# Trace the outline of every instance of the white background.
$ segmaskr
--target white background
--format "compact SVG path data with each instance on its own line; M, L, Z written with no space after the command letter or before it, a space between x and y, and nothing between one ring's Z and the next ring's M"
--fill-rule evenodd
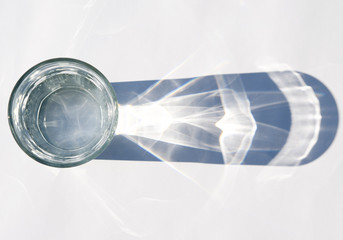
M182 163L107 161L95 160L78 167L67 169L56 169L39 164L25 155L17 145L11 135L7 122L7 106L9 97L14 85L21 75L32 66L46 59L57 57L72 57L88 62L98 68L111 81L151 80L165 78L192 77L217 73L239 73L269 71L282 66L307 73L321 80L332 92L336 99L340 112L343 112L343 27L343 1L286 0L282 1L189 1L104 1L100 0L82 1L1 1L0 7L0 122L0 239L144 239L148 240L197 239L343 239L343 165L342 158L343 134L340 128L333 144L322 157L307 165L299 167L245 166Z

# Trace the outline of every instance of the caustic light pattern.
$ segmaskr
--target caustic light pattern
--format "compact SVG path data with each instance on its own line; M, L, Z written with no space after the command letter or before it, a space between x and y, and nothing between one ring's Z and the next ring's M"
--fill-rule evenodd
M118 136L110 147L98 158L103 159L119 159L126 155L126 160L140 160L144 158L141 153L141 159L135 157L133 152L138 151L137 145L149 156L145 160L183 161L204 162L209 163L275 165L297 165L314 160L312 155L317 157L328 148L325 144L320 147L318 143L325 141L331 143L337 130L338 118L337 108L332 96L326 88L317 80L308 75L292 71L266 73L218 75L184 79L134 82L122 83L111 83L118 93L119 109L119 121L117 131ZM126 149L117 152L121 142L126 145ZM331 125L324 128L323 124Z

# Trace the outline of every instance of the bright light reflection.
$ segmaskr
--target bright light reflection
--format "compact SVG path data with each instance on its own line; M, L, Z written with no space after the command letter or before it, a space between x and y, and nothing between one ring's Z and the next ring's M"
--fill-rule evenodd
M160 81L151 88L131 101L129 105L123 105L119 107L120 114L117 133L125 136L154 155L163 160L168 161L179 160L174 158L173 149L173 145L183 146L212 151L222 152L225 163L240 163L244 158L249 148L256 129L256 124L251 113L249 101L242 86L240 79L236 77L224 76L216 76L215 81L211 83L216 86L214 90L202 90L203 84L208 83L208 78L195 78L179 86L172 80L166 80ZM162 149L155 146L157 142L163 142L173 144L167 149Z
M185 156L178 154L179 146L188 147L221 153L225 164L241 164L249 151L264 152L279 152L268 164L272 165L298 165L310 152L318 138L321 120L319 100L311 87L307 86L299 74L293 71L281 71L268 73L270 79L277 85L280 91L267 91L245 92L240 75L219 75L212 77L203 77L195 78L181 84L176 80L161 80L126 104L119 106L119 120L117 134L121 134L156 157L162 160L174 170L206 191L201 183L204 179L194 176L194 171L187 172L187 169L173 162L186 161L178 158L195 158L191 155ZM291 124L290 131L277 126L256 120L251 113L264 112L270 109L277 109L285 106L286 103L289 107L291 114ZM222 176L218 176L218 190L222 179L226 178L226 170ZM205 88L209 84L215 86L211 88ZM161 146L160 142L168 143ZM194 161L201 162L201 158Z
M225 163L241 164L249 150L260 151L281 151L270 164L293 165L299 164L310 152L317 140L321 121L319 101L312 88L306 85L298 73L290 71L268 73L270 78L279 86L280 92L246 92L239 75L219 75L212 77L201 77L182 82L175 80L161 80L125 105L119 107L120 114L117 133L123 135L158 158L165 161L183 161L177 157L177 146L182 146L211 151L221 152ZM289 104L291 112L291 132L273 125L255 121L251 111L258 111L270 108L277 108L285 103ZM159 147L158 142L168 143L167 147ZM257 129L264 134L255 135ZM213 88L206 88L209 84Z

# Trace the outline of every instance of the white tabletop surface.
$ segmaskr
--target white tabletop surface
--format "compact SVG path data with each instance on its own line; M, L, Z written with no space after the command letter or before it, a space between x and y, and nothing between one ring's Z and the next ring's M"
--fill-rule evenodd
M322 1L307 0L263 1L197 1L193 0L145 1L62 0L58 1L10 1L2 0L0 10L0 150L0 239L144 239L149 240L186 239L293 239L343 239L343 150L343 133L339 127L335 141L324 155L310 164L298 167L217 165L194 163L180 163L113 161L95 160L78 167L67 169L59 169L45 166L31 159L20 149L11 135L7 121L7 107L9 96L16 82L24 72L37 63L53 57L71 57L86 61L95 66L112 82L200 76L209 74L258 72L286 68L305 72L321 80L332 92L337 102L339 110L343 113L343 27L343 1L338 0Z

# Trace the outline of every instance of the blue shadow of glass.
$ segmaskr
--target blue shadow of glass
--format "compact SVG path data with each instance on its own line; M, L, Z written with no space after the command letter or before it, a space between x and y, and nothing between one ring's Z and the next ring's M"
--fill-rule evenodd
M250 73L246 74L233 74L221 75L222 78L235 79L239 78L242 88L250 104L252 114L257 126L249 148L240 164L245 165L269 165L285 145L288 139L292 124L292 115L289 102L278 86L272 79L270 73ZM164 160L176 162L194 162L220 164L225 164L222 152L213 150L209 148L198 148L191 145L185 145L172 142L155 140L151 142L155 149L161 149L169 152L170 158L164 159L145 148L123 135L116 135L108 148L96 159L109 160L158 161ZM311 87L319 101L321 119L319 132L317 140L309 152L301 159L297 165L309 163L320 157L329 147L335 138L338 126L338 111L336 103L331 93L320 81L309 75L302 73L298 73L306 85ZM218 76L204 76L195 86L184 88L195 80L194 78L167 80L163 81L164 87L159 89L156 93L141 101L153 102L158 101L168 95L177 93L180 98L201 93L209 93L218 91ZM112 83L113 88L115 89L120 106L132 104L132 99L136 99L150 91L162 81L152 80L150 81L120 82ZM212 108L223 104L222 99L219 95L208 98L204 101L198 99L196 104L204 108ZM214 145L220 145L219 140L214 138L208 132L199 130L196 137L206 139ZM260 148L261 142L265 145L272 144L270 148ZM184 127L184 134L193 134L188 132L190 127ZM218 119L223 117L223 113L218 113ZM268 130L272 127L275 131L266 131L266 125ZM273 165L288 165L283 163ZM121 111L118 116L121 118ZM178 126L180 130L183 126ZM180 88L184 89L178 92Z

